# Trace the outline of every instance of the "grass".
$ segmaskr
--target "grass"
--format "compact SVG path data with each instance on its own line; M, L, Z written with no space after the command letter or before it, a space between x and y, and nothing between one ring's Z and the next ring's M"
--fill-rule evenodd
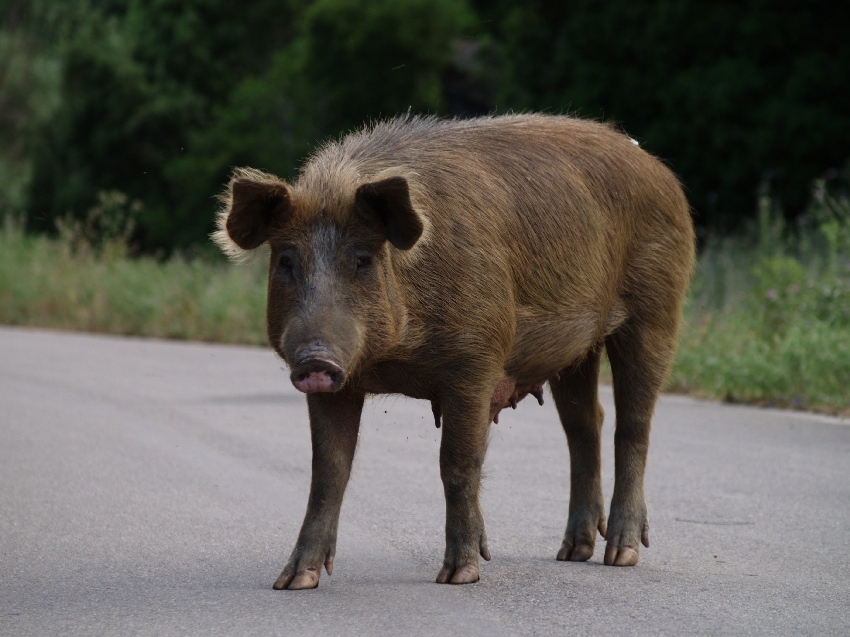
M730 401L848 414L850 406L850 201L816 189L812 207L800 226L787 229L767 196L762 198L758 226L744 236L704 241L686 309L679 352L666 389ZM247 344L264 344L265 264L259 261L236 265L209 258L176 256L164 261L148 257L130 258L126 248L130 225L107 225L100 219L111 204L107 194L104 206L85 224L61 224L59 238L27 235L8 218L0 231L0 323L108 333Z
M0 323L129 335L248 344L265 343L265 267L258 263L235 267L225 262L175 257L163 262L148 257L128 258L123 242L110 241L96 247L63 239L25 235L17 225L7 220L0 234Z
M753 403L845 414L850 413L850 201L845 197L832 197L817 183L812 205L797 227L787 229L766 195L761 198L758 227L743 237L709 240L701 252L692 285L679 350L668 389L737 402Z

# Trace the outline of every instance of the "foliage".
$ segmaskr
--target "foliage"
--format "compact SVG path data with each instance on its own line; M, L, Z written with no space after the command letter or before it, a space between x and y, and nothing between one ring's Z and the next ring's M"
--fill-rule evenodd
M0 0L0 209L26 213L30 229L53 232L56 218L85 215L102 192L117 191L143 203L134 240L145 251L180 249L205 240L212 223L213 198L232 166L248 164L290 177L315 145L372 119L411 111L463 116L494 111L539 110L613 120L671 165L684 181L699 224L709 230L743 229L755 210L759 184L767 184L789 223L804 213L811 180L831 175L850 160L850 38L846 38L850 4L833 2L660 0L654 3L533 0L255 0L246 4L215 0Z
M804 209L812 180L850 160L850 50L845 26L850 23L850 4L819 0L803 3L784 0L735 1L663 0L652 2L574 0L570 2L532 0L519 4L509 0L475 2L480 15L491 21L496 40L502 44L505 63L498 107L573 113L616 121L646 148L666 160L683 180L701 226L743 229L742 219L752 218L758 185L766 179L788 214L794 216Z
M62 61L58 88L62 105L33 134L28 204L30 227L50 231L55 218L85 212L103 190L117 190L145 203L138 238L146 248L185 246L205 238L212 226L212 198L233 165L249 164L288 174L320 138L361 124L365 117L413 110L441 112L441 77L450 60L454 38L473 22L465 4L446 0L318 0L302 7L299 3L259 2L239 5L221 0L114 0L109 3L75 2L81 13L68 11L63 20L75 26L52 47Z
M732 400L808 408L816 407L841 412L850 412L850 295L850 200L845 192L829 193L824 182L817 182L807 214L793 232L787 229L766 191L762 193L759 223L752 237L713 241L702 253L693 286L692 297L672 382L675 388Z
M261 76L247 76L235 85L226 102L214 110L210 126L190 134L187 153L166 164L165 172L175 186L177 207L209 223L210 195L221 187L233 166L248 165L284 176L292 176L300 162L327 135L360 127L365 117L378 117L412 110L416 112L445 112L441 82L451 62L453 40L472 25L472 17L462 2L442 0L317 0L302 13L293 42L276 54L271 67Z
M109 2L71 2L62 24L73 24L48 45L61 58L61 107L37 130L32 143L32 177L29 187L29 219L32 228L51 230L54 218L83 213L96 201L98 191L118 190L145 203L145 213L140 220L141 238L148 247L183 245L203 239L209 226L211 214L199 223L174 206L179 184L170 183L164 173L168 163L185 151L189 132L207 126L213 108L243 76L261 72L292 18L292 10L285 2L234 4L223 0L113 0Z
M8 217L0 233L0 323L144 336L257 344L265 342L263 315L265 300L265 274L263 264L255 263L235 268L225 263L185 258L177 254L163 262L148 257L128 258L121 230L109 229L103 235L91 234L92 226L67 226L58 239L24 234L20 224Z
M112 252L117 251L122 255L127 253L136 228L138 216L143 207L142 203L137 200L130 201L126 194L116 191L102 192L98 193L98 204L91 208L83 220L70 215L64 218L57 219L57 229L62 243L70 247L72 252L78 252L99 249L109 246Z
M0 30L0 208L22 210L27 204L27 185L31 177L30 140L40 125L52 116L59 105L59 76L60 66L57 60L39 47L32 36L20 26L26 16L7 11L9 20L6 28ZM0 12L4 5L0 2Z

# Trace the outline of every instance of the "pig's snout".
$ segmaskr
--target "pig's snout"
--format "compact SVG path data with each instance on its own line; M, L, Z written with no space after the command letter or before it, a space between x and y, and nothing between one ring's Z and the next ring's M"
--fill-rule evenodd
M305 356L302 356L292 370L290 377L294 387L303 393L334 392L340 389L345 379L345 373L340 365L326 357L309 353Z

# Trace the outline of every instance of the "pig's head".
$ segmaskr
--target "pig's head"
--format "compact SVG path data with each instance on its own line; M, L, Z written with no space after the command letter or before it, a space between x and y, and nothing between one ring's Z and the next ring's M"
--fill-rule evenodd
M258 171L237 169L223 198L225 203L214 238L229 254L253 250L268 242L270 253L267 312L268 342L290 366L293 386L305 393L338 391L364 360L373 359L393 345L406 320L392 265L392 250L409 251L423 234L423 219L412 207L407 179L398 175L355 184L321 196Z

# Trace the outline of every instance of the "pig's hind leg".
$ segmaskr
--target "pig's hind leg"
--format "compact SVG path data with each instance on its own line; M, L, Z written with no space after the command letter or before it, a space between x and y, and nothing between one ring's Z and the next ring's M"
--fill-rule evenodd
M313 454L312 463L312 479L306 515L295 547L283 571L274 584L274 589L310 589L318 586L322 565L328 574L332 573L336 545L338 522L345 489L349 478L358 437L364 394L345 389L337 393L318 393L309 395L308 400Z
M483 517L479 501L482 466L486 450L490 419L490 396L493 390L489 388L479 393L468 393L445 396L440 400L443 417L443 431L440 450L440 468L446 501L446 547L443 566L436 579L437 583L463 584L476 582L479 578L479 555L486 560L490 559Z
M597 531L604 537L606 533L605 512L601 483L601 448L600 437L604 414L597 395L601 345L590 352L582 362L566 369L549 381L555 403L568 440L570 459L570 493L568 522L563 542L556 559L564 561L586 561L593 555Z
M644 475L649 444L650 425L656 401L674 356L677 330L674 321L664 322L665 313L660 312L651 321L632 317L619 329L606 339L606 347L612 371L616 419L615 442L615 483L608 520L607 544L604 559L605 565L632 566L639 560L639 544L649 547L649 527L644 492Z

